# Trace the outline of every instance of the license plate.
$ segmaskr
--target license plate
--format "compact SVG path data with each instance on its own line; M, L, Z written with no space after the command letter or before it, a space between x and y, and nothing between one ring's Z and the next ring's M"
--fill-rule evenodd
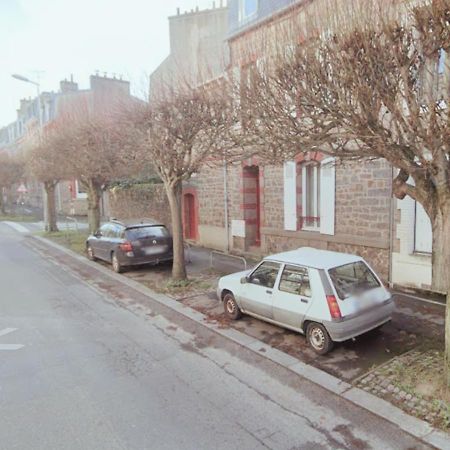
M143 250L144 254L148 256L151 255L159 254L163 253L167 250L167 246L159 245L156 245L152 246L143 248Z

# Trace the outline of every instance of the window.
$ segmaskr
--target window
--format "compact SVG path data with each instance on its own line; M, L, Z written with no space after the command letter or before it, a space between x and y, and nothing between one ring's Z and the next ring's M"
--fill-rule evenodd
M264 262L249 276L249 283L250 283L266 287L271 289L274 287L275 283L280 267L280 263L268 262Z
M309 277L308 270L305 268L301 268L299 267L286 265L283 271L280 282L279 286L279 290L285 292L306 297L310 297L311 293Z
M260 0L239 0L239 20L240 22L247 21L256 16L258 9L258 1Z
M77 199L83 199L87 198L87 194L86 190L82 187L80 182L77 180L75 180L75 195Z
M440 75L444 74L445 70L446 58L447 54L445 50L441 48L439 51L438 64L438 74Z
M415 202L415 211L414 244L414 251L419 253L432 254L432 241L433 235L431 222L425 210L421 204Z
M302 205L303 211L301 223L301 228L303 229L316 230L320 228L320 192L321 176L320 163L316 162L303 164L302 171Z
M126 233L127 239L131 240L135 240L148 238L152 238L169 237L170 235L166 227L158 226L150 226L148 227L139 227L127 229Z
M345 265L329 270L329 274L338 295L342 300L364 291L379 287L380 284L375 276L368 266L362 261L357 262Z

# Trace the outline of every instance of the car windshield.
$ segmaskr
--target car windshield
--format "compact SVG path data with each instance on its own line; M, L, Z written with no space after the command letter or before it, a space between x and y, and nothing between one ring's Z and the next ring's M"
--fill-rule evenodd
M341 299L345 299L351 296L380 286L379 282L368 266L363 261L359 261L354 263L349 264L334 268L329 270L329 274L338 295Z
M153 238L168 237L169 233L167 229L163 226L149 226L145 227L139 227L128 229L126 233L129 240L136 240L148 238Z

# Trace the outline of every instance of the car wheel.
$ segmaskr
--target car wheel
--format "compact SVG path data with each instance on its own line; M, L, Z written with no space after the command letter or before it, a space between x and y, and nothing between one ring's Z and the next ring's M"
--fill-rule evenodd
M310 323L307 327L306 335L307 341L314 351L320 355L324 355L330 351L333 347L333 342L330 337L327 331L323 325L316 323Z
M118 273L122 273L124 269L122 265L120 263L115 253L113 253L112 256L111 260L112 264L112 269L113 267L114 272Z
M91 261L96 261L97 259L94 254L94 252L91 246L89 244L86 249L88 259Z
M224 310L227 317L233 320L238 320L242 315L242 313L232 293L227 293L224 297L223 302L224 306Z

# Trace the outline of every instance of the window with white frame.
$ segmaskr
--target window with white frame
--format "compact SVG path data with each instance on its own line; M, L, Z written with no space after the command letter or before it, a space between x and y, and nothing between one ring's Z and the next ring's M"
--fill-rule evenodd
M415 202L415 211L414 244L414 251L419 253L432 254L432 242L433 238L432 227L431 222L425 210L421 204Z
M307 230L318 230L320 227L320 188L321 182L320 178L321 176L320 163L315 161L302 164L302 207L301 228Z
M438 74L440 75L444 74L445 70L446 60L447 54L445 50L441 48L439 51L438 63L437 66Z
M78 180L75 180L75 194L77 199L86 199L87 197L87 192L82 188L81 183L78 182Z
M258 6L259 0L239 0L239 20L240 22L244 22L250 20L255 17L258 11Z
M336 171L334 158L327 158L320 161L314 160L302 162L298 164L294 161L287 161L284 165L284 229L288 231L295 231L299 230L319 232L330 236L335 234L335 204L336 182Z

